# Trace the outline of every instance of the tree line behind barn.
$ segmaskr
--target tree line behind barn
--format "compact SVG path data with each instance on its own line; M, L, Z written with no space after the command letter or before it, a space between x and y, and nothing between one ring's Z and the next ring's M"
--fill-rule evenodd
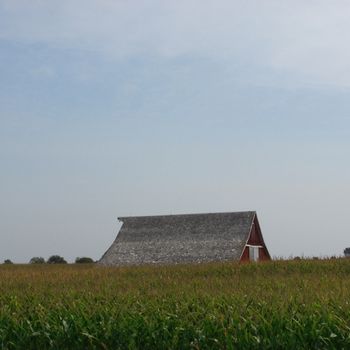
M30 259L29 264L35 265L40 264L67 264L67 262L65 258L59 255L52 255L46 260L42 257L34 257ZM91 264L96 262L91 258L89 257L77 257L75 260L74 264ZM12 260L8 259L5 259L3 263L8 265L13 264Z

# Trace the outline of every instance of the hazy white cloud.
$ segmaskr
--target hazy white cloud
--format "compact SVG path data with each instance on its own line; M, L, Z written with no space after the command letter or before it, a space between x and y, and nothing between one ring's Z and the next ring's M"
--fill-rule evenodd
M343 0L335 1L317 0L262 1L198 0L180 0L175 2L155 0L149 1L79 0L73 1L63 0L50 2L42 0L31 1L15 0L10 1L0 0L0 38L29 43L42 43L49 46L67 49L77 49L97 51L110 59L142 54L169 57L185 55L198 55L231 63L233 59L299 76L305 83L328 84L343 86L350 86L350 48L348 44L350 37L350 2Z

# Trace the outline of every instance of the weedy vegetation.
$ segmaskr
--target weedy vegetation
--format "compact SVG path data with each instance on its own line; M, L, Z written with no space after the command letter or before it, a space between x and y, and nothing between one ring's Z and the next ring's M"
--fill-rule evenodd
M257 264L218 263L198 265L156 266L105 268L95 265L1 265L0 270L0 349L220 349L350 349L350 261L346 259L325 260L277 261Z

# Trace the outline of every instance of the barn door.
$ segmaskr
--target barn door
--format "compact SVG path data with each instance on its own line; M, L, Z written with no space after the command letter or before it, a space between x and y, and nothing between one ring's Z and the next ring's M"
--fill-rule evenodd
M257 246L249 246L249 257L250 261L258 261L259 259L259 247Z

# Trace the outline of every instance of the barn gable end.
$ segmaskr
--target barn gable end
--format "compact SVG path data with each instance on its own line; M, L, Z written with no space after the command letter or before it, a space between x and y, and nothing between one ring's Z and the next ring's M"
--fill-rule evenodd
M271 260L269 252L264 241L259 223L257 216L257 214L255 214L247 242L241 256L240 261L247 261L254 260L252 254L252 248L256 247L258 250L258 261L264 261Z
M125 265L193 263L215 261L233 261L246 260L246 252L247 244L257 242L263 242L260 229L255 212L236 212L232 213L220 213L134 217L123 217L119 219L123 224L116 239L99 261L103 265Z

